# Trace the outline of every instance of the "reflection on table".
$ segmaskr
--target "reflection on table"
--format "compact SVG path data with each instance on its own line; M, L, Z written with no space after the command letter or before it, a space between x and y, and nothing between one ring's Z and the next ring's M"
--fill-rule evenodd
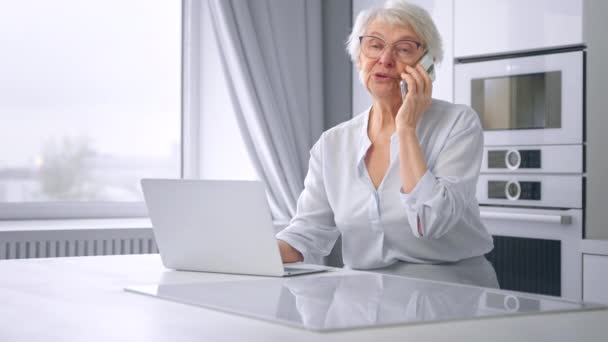
M287 321L299 323L303 326L314 330L335 329L354 327L388 325L392 324L467 319L501 314L545 311L552 308L557 309L576 308L577 304L563 303L546 303L542 305L539 299L528 298L477 287L463 286L376 274L345 275L319 278L291 279L284 282L276 318Z
M577 310L591 308L585 305L544 297L516 294L489 287L497 287L495 274L486 259L475 259L463 263L436 265L398 265L375 272L342 271L288 278L274 278L259 280L239 280L208 283L170 284L164 285L133 287L129 290L176 301L267 320L313 330L329 330L397 324L466 319L506 314L529 313L559 310ZM423 277L430 280L411 278L414 276Z
M402 262L398 262L385 268L370 270L371 272L401 276L415 278L440 281L461 284L493 288L499 288L499 284L497 278L496 273L491 263L483 256L479 256L457 262L437 264L415 264Z

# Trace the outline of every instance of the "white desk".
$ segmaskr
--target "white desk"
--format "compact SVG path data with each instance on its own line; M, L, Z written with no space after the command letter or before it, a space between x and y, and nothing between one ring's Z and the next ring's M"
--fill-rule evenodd
M185 283L195 281L213 281L254 278L242 276L196 273L172 273L168 278L157 254L53 259L31 259L0 261L0 341L225 341L371 341L497 341L604 341L608 335L608 310L547 314L532 316L494 318L489 319L379 328L326 333L317 333L196 307L124 292L123 288L130 285L163 282Z

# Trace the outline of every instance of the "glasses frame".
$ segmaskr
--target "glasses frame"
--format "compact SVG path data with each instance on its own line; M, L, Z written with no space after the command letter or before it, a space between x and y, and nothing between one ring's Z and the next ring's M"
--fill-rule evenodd
M360 50L367 58L373 58L368 56L363 52L362 45L362 40L367 37L377 39L382 41L385 45L379 56L374 58L374 59L378 59L383 54L387 47L392 46L392 52L394 56L396 53L394 48L394 44L395 45L401 42L410 42L415 44L416 46L416 51L418 51L423 45L425 45L420 42L414 40L408 39L402 39L397 41L390 44L388 43L383 39L379 37L370 35L361 35L363 36L359 36Z

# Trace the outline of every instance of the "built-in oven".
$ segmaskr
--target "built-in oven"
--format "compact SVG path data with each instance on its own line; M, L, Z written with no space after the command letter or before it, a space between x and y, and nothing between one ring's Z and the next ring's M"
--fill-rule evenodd
M455 102L469 105L478 113L484 132L484 148L482 165L476 193L483 222L494 238L495 248L487 257L493 263L502 288L560 296L574 300L581 300L581 259L578 246L583 233L584 193L584 78L584 53L581 49L540 52L456 61L455 70Z
M494 206L482 206L479 211L484 223L494 238L495 249L486 256L495 268L501 288L557 296L576 301L582 300L582 262L579 247L582 234L583 221L583 211L579 209L562 209L518 208Z
M495 250L487 256L495 268L502 288L559 296L573 300L581 300L581 282L582 272L579 245L583 232L583 200L584 188L583 165L583 145L547 145L485 146L481 170L477 188L477 197L480 204L480 214L484 223L494 238Z
M455 66L455 102L468 104L479 114L484 130L485 145L534 145L557 144L581 144L583 139L583 64L584 56L582 51L569 52L501 59L486 60L461 63Z

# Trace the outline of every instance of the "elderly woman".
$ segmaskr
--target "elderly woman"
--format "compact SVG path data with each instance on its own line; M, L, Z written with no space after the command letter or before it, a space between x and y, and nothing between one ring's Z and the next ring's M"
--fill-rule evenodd
M329 254L338 236L342 236L342 253L345 266L358 269L382 268L398 262L425 263L451 262L482 255L493 249L492 239L481 222L475 192L482 156L483 134L478 117L470 107L432 99L432 80L418 61L427 51L437 63L442 57L441 38L429 14L422 8L400 1L388 1L384 6L359 13L347 43L347 50L359 71L360 79L373 98L372 107L352 119L326 131L312 148L304 189L297 203L297 212L286 229L276 235L283 262L300 261L318 263L322 257ZM402 99L399 83L403 79L407 84L408 94Z

